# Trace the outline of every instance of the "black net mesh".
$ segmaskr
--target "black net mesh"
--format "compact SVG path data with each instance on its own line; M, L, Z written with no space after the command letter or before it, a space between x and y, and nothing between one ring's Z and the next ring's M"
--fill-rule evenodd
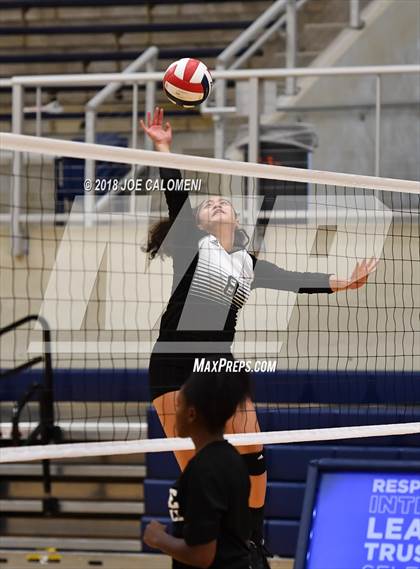
M96 182L85 192L84 160L23 153L20 175L13 174L13 153L1 150L0 232L1 323L3 327L30 314L43 316L50 328L55 421L67 441L120 440L158 436L160 428L150 410L153 396L178 389L195 357L222 356L229 361L231 341L233 356L249 368L262 431L420 421L420 296L419 195L396 191L386 192L321 184L272 180L184 171L181 179L184 192L169 187L178 174L163 172L164 183L156 169L104 162L96 162ZM24 398L33 384L44 382L44 361L12 375L11 371L44 353L42 330L34 320L0 336L1 369L6 376L0 381L0 418L3 439L11 436L13 405ZM196 207L214 206L220 196L237 212L238 228L232 251L227 251L208 229L201 232ZM351 282L357 263L373 258L379 260L376 271L370 275L365 285L330 293L330 275ZM153 261L144 250L150 231L169 216L165 192L182 203L170 225L159 225L165 236ZM37 391L22 408L19 419L20 440L24 440L40 420ZM167 359L156 362L150 387L148 367L159 333ZM176 310L166 319L164 334L159 330L172 293ZM170 320L176 312L180 320Z

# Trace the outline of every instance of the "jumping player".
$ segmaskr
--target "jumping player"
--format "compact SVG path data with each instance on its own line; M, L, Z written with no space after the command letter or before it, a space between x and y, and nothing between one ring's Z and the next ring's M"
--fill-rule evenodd
M176 436L175 405L177 392L192 373L195 358L207 357L210 350L216 351L218 356L233 360L231 349L239 311L246 302L253 287L292 291L299 293L330 293L362 287L376 267L377 261L373 259L357 263L350 280L343 280L329 274L287 271L267 261L259 260L246 250L247 236L239 227L238 217L230 201L221 196L213 196L201 203L196 210L192 210L187 191L164 191L170 219L159 222L150 232L146 250L152 259L156 254L172 256L174 277L170 300L161 319L159 336L152 353L149 368L150 384L153 402L167 437ZM249 504L250 508L253 548L253 569L268 568L263 542L264 507L267 478L263 446L238 447L250 475L251 488ZM156 108L153 118L148 114L147 124L141 121L142 128L153 141L156 151L170 152L172 130L169 122L163 123L163 109ZM254 405L249 397L246 402L226 424L226 433L259 432L259 425ZM164 184L169 180L182 177L178 170L161 169L160 174ZM188 452L176 452L176 458L183 471L193 455Z

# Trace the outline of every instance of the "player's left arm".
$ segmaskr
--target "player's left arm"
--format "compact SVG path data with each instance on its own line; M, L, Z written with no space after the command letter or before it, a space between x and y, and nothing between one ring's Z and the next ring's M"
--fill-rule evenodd
M205 569L211 566L215 558L217 543L215 539L208 543L196 545L188 545L184 539L180 538L176 538L167 533L165 526L154 520L147 525L143 538L143 541L150 547L158 549L180 562L189 565Z
M289 271L281 268L274 264L263 260L259 260L252 256L254 264L254 280L251 288L265 288L279 290L283 290L309 294L318 293L330 293L359 288L365 285L368 279L369 275L375 271L378 262L376 259L364 260L357 264L351 275L350 279L340 279L336 275L321 273Z

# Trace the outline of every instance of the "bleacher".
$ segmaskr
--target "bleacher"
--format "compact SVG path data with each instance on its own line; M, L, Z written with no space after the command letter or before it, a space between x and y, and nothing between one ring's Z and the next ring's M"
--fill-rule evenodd
M414 373L302 372L253 374L253 386L261 429L267 431L320 428L372 424L394 423L420 420L420 411L418 407L403 405L409 392L413 401L420 400L420 383ZM324 458L357 459L368 457L383 460L420 460L420 435L399 436L341 440L332 442L277 445L269 445L266 450L269 481L266 511L266 538L269 549L275 554L285 558L293 558L295 551L305 486L307 466L310 460ZM93 458L90 472L86 463L81 463L77 482L104 484L104 473L108 471L107 491L101 503L89 496L90 508L81 508L77 499L62 498L66 513L60 514L80 519L85 526L100 514L105 518L101 523L105 528L114 515L115 532L120 540L127 540L133 548L135 528L141 538L141 529L152 517L168 525L167 508L168 489L180 473L172 453L149 453L144 457L126 457L130 460L120 464L115 456L112 463L103 465L104 471L99 474ZM130 433L130 425L136 418L134 407L128 419L123 413L130 405L139 406L145 412L144 403L150 400L146 370L128 369L85 369L77 370L59 369L55 371L55 400L71 406L60 413L62 420L83 422L83 413L87 413L88 419L99 436L101 431L100 421L95 421L95 415L86 410L100 399L103 406L109 405L115 421L121 423L111 433L115 439L143 437L160 438L164 435L155 411L149 409L147 416L147 430ZM40 370L30 370L2 382L2 392L13 400L26 391L29 386L40 379ZM18 518L24 519L28 514L14 497L13 502L14 511L9 510L6 499L2 503L5 518L13 514L15 528ZM64 465L62 471L57 463L55 476L56 482L75 482L77 476ZM25 475L22 469L7 477L9 484ZM136 494L138 503L133 506L134 484L141 485L141 492ZM75 429L70 438L74 442L80 439ZM121 491L120 496L111 488L118 483ZM97 534L102 530L97 525Z
M164 70L170 62L181 57L194 55L205 60L210 69L214 67L218 55L272 3L266 0L221 2L217 1L204 3L197 0L133 1L112 2L108 1L73 2L60 0L3 2L0 14L0 76L100 72L120 72L148 46L157 45L160 51L156 69ZM299 17L299 35L298 66L308 65L348 23L348 9L343 9L341 0L312 0L302 8ZM54 99L64 108L60 115L44 114L43 132L47 135L70 137L79 134L84 117L84 106L98 89L76 87L43 90L43 105ZM102 132L117 132L128 135L131 115L131 93L129 88L122 88L99 109L98 130ZM179 133L191 130L203 132L205 136L211 132L212 120L195 111L179 112L158 93L158 103L164 105ZM249 63L251 67L280 67L285 65L285 34L278 34L252 57ZM2 130L9 130L11 122L10 90L0 92L3 103L0 118ZM28 89L25 101L28 106L35 105L35 89ZM34 114L26 114L27 133L34 130ZM229 105L234 99L234 89L228 89Z

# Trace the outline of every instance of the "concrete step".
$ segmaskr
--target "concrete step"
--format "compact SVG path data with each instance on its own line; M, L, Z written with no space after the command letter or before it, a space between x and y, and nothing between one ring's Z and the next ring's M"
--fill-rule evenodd
M139 552L141 548L140 540L120 539L114 540L95 538L86 539L82 538L72 538L62 537L58 538L50 537L42 537L0 536L0 551L8 549L33 550L37 549L52 548L69 551L73 550L80 551L99 551L104 552L108 551L133 552Z
M0 48L2 53L11 55L32 50L40 51L45 50L53 50L58 53L76 50L97 51L101 49L106 51L117 50L138 50L139 56L144 49L153 44L161 48L174 47L187 41L192 50L202 46L204 41L206 46L226 46L239 35L240 30L214 30L212 31L171 32L127 33L118 36L112 33L102 34L43 35L39 34L35 35L19 36L0 35Z
M63 537L79 539L82 535L84 538L121 539L139 539L140 533L140 523L137 514L133 517L117 520L111 517L90 519L74 515L67 515L64 517L49 518L35 513L28 516L18 515L2 516L2 538L6 536L38 537Z
M186 22L188 18L204 20L216 19L225 20L254 18L270 6L271 1L245 2L209 2L199 2L192 4L173 4L157 3L152 6L142 5L123 6L69 7L42 9L34 8L26 11L24 21L32 23L41 23L46 25L50 23L66 23L70 21L75 24L80 23L110 23L160 21L176 18ZM16 11L13 15L4 15L11 21L23 20L21 11Z
M270 6L271 1L260 1L256 2L221 2L215 3L211 2L181 5L159 4L149 7L144 5L122 6L114 7L110 6L86 7L47 8L41 9L33 8L24 11L20 9L14 10L4 10L0 12L0 24L8 24L21 25L25 23L35 25L47 25L68 24L71 20L72 24L100 23L105 24L130 23L137 22L141 23L169 21L173 18L183 22L194 21L235 21L241 19L255 19L266 9Z
M59 463L51 464L51 474L56 478L103 478L107 479L132 478L143 479L146 475L146 467L142 465L102 465L98 468L98 464L74 464L74 459L72 463ZM0 464L0 477L11 478L11 477L30 478L42 476L42 465L34 463L25 464L24 462L19 464Z
M111 501L91 501L85 500L81 501L73 500L60 500L59 503L60 514L76 514L85 516L96 515L141 516L144 512L144 504L141 502L115 500ZM3 516L10 514L40 513L43 511L42 500L30 499L25 500L7 499L0 499L0 508Z
M299 37L299 46L300 50L311 51L311 52L320 51L330 43L346 26L346 25L340 22L339 23L331 22L308 22Z
M123 500L142 501L144 493L143 488L143 483L139 480L131 482L119 482L113 481L106 482L66 481L58 482L54 480L52 484L52 495L61 500L102 500L106 501L113 500ZM32 499L42 499L44 496L44 489L42 480L28 480L27 478L22 480L4 480L0 481L0 498L11 500Z
M311 0L306 3L300 12L300 18L308 20L312 22L323 22L327 21L334 22L339 22L347 24L349 21L349 8L350 2L343 2L343 0Z
M6 24L20 25L23 21L23 11L20 9L12 9L8 10L0 10L0 24Z

